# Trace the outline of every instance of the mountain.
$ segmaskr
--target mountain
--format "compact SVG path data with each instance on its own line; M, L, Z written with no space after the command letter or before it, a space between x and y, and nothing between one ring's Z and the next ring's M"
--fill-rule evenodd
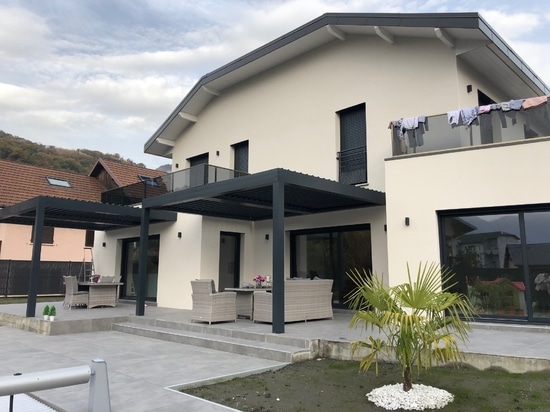
M12 135L0 130L0 159L37 166L58 170L69 171L87 175L95 164L99 158L142 167L147 167L143 164L134 162L132 160L123 158L118 154L108 154L97 151L85 149L78 149L74 150L58 148L53 146L48 146L32 142L23 138Z

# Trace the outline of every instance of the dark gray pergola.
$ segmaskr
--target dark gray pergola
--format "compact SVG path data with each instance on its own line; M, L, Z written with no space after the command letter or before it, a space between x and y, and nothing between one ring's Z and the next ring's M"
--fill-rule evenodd
M284 333L284 219L288 217L385 205L384 193L282 169L274 169L267 171L168 193L142 200L141 221L138 299L136 307L136 315L140 316L144 315L145 299L146 261L149 231L149 225L152 221L153 212L158 211L179 212L231 219L255 221L272 219L273 281L273 314L272 327L273 333Z
M34 229L30 279L26 313L26 317L34 317L36 309L36 300L41 254L43 227L47 226L64 228L103 231L140 226L142 212L139 208L94 202L41 196L5 208L0 210L0 223L27 225L34 225ZM174 213L159 211L151 213L150 221L154 223L170 221L175 221L178 216Z

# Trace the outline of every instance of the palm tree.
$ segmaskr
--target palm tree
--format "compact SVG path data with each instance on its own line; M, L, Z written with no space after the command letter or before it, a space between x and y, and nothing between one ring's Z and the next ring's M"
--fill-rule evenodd
M436 264L419 264L417 276L414 283L407 263L408 282L389 288L374 274L361 273L356 269L347 274L357 287L347 297L350 308L356 311L351 320L350 327L357 327L360 323L367 329L377 329L382 337L368 336L366 341L352 341L352 350L367 348L371 351L360 360L360 369L366 371L374 362L377 374L380 354L393 355L401 363L403 374L403 391L409 391L412 387L412 368L416 365L418 373L422 367L427 370L434 365L460 361L463 357L458 345L458 340L466 341L470 327L467 321L472 320L475 313L468 299L462 294L450 292L452 279L454 275L450 269L442 268Z

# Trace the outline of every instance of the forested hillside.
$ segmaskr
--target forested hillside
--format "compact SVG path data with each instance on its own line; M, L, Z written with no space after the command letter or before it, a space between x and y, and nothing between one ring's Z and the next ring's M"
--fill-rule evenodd
M122 158L119 154L107 154L97 151L83 149L71 150L42 145L4 132L0 130L0 159L32 165L58 170L64 170L84 174L88 174L99 158L145 167L143 163L136 163L130 160Z

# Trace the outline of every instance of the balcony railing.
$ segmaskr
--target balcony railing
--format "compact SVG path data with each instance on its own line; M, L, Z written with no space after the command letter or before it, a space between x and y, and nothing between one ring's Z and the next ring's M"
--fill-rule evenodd
M134 184L118 188L102 193L102 202L106 203L122 205L128 205L139 204L143 199L190 188L235 178L246 175L247 173L205 164L200 164L193 167Z
M548 104L544 104L534 108L506 111L496 110L478 115L477 120L469 126L460 126L452 128L448 121L447 114L427 117L425 131L421 128L406 132L402 139L399 135L399 128L392 127L392 148L393 156L416 153L423 153L440 150L485 145L485 144L524 140L539 137L550 136L550 113Z

